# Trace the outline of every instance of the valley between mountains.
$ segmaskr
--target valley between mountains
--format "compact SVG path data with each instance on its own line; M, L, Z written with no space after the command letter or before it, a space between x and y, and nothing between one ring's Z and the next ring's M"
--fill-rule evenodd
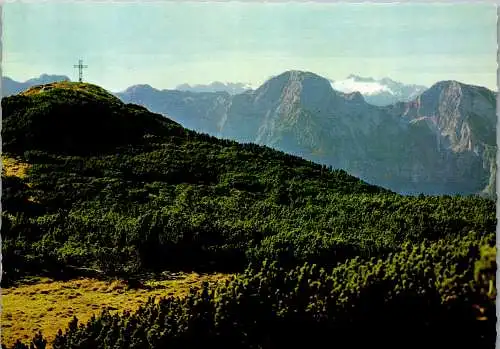
M226 92L159 91L139 85L116 96L97 85L65 81L40 84L2 99L2 291L5 295L2 313L2 348L28 349L141 348L297 348L329 346L356 348L494 348L496 336L496 215L495 191L496 123L494 94L490 90L453 81L439 82L411 100L384 106L369 105L360 94L335 92L330 81L312 73L289 71L271 79L259 88L232 95ZM180 277L174 280L161 279L166 275Z

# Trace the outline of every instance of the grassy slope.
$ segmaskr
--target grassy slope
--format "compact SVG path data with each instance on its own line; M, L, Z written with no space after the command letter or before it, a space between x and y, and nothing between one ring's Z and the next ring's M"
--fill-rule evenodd
M216 283L227 278L226 274L215 274L179 273L164 280L150 280L144 283L145 287L136 289L129 289L126 283L122 281L105 281L88 278L79 278L68 281L57 281L47 278L37 278L28 284L24 284L14 287L2 289L1 334L1 342L10 346L18 339L29 339L41 329L50 343L60 328L65 328L74 315L84 323L90 319L92 315L99 315L102 310L107 309L113 312L134 311L150 297L179 297L185 295L191 288L198 289L203 282Z

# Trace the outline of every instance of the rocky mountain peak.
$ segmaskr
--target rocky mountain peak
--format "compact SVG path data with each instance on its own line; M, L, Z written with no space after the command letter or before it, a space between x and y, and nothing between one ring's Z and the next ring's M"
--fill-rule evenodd
M334 96L334 92L329 81L325 78L310 72L295 70L291 70L283 73L268 80L260 87L254 91L255 101L272 104L278 104L287 109L299 103L304 107L318 108L318 105L329 103L330 99Z
M311 85L315 84L315 87L322 84L326 89L331 90L330 82L325 78L313 73L305 71L295 70L290 70L273 77L268 80L260 87L257 90L265 89L271 86L279 88L283 88L287 85L292 84L297 82L306 85Z
M495 146L496 142L496 106L495 93L483 87L465 84L452 80L437 82L414 100L405 104L402 117L413 123L426 123L428 127L436 136L438 149L445 147L457 152L467 152L482 153L485 146Z

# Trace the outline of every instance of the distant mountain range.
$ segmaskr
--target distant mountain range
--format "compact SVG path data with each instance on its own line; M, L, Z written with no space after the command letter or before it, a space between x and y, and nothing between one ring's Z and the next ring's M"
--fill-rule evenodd
M330 80L333 89L345 93L360 92L367 102L374 105L383 106L403 101L410 101L427 88L425 86L415 85L408 85L386 78L378 80L371 78L366 78L351 74L345 80ZM196 84L192 85L187 83L177 85L175 90L190 92L226 92L232 95L243 93L253 89L252 85L248 83L242 83L222 82L216 81L209 84ZM16 94L34 86L59 81L70 81L69 77L62 75L55 75L43 74L38 77L30 79L24 82L19 82L7 77L2 77L2 95L5 96Z
M417 85L408 85L386 78L378 80L371 78L362 77L355 75L350 75L344 80L331 81L333 89L339 91L347 93L356 92L360 92L368 103L375 105L382 106L393 104L397 102L406 102L414 99L428 87Z
M12 79L8 77L2 77L2 83L1 90L4 97L16 94L21 92L31 87L44 84L61 81L70 81L69 77L62 75L53 75L43 74L38 77L30 79L24 82L19 82Z
M352 74L343 80L331 80L332 88L335 90L346 93L359 92L368 103L379 106L384 106L396 103L409 101L415 98L422 92L428 88L421 85L405 84L386 78L376 80L369 77L362 77ZM194 85L182 84L177 86L175 90L194 92L226 92L232 95L239 94L253 89L252 85L243 83L231 83L214 82L205 85L201 84Z
M154 112L163 114L188 128L214 136L265 145L321 163L342 169L368 182L405 194L478 194L494 197L496 192L496 94L486 88L453 81L441 81L427 89L422 86L402 84L389 79L376 80L352 75L343 80L333 81L309 72L288 71L270 79L254 90L243 84L179 85L176 90L159 90L147 85L134 85L115 95L125 102L142 105ZM8 78L3 78L3 95L12 94L28 85L69 79L65 76L44 75L19 84Z
M246 91L253 89L250 84L238 83L231 83L213 82L207 85L201 84L192 85L186 84L177 85L176 90L184 91L197 92L226 92L232 95L242 93Z
M452 81L438 82L411 100L381 107L367 103L360 92L347 93L334 90L331 81L310 72L288 71L269 80L257 89L233 95L226 92L200 93L172 90L157 90L147 85L135 85L116 95L124 101L143 105L154 112L161 113L189 128L219 137L265 145L344 170L366 181L405 194L472 194L495 195L496 155L496 94L485 88Z

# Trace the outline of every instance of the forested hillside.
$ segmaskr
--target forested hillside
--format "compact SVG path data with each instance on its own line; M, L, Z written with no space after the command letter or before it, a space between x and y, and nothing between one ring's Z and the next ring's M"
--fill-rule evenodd
M191 293L188 297L150 301L136 313L113 315L105 313L81 327L75 321L54 340L53 348L179 348L207 346L221 348L300 348L326 342L357 348L378 344L386 348L494 348L495 335L495 202L481 197L406 197L362 181L340 170L336 170L255 144L241 144L190 131L172 121L136 105L125 104L97 86L77 83L57 83L41 86L2 100L2 134L4 159L14 159L24 171L2 171L2 243L3 285L10 285L25 274L77 275L79 268L99 269L109 276L132 279L145 273L172 270L224 271L237 274L228 284ZM33 341L34 348L45 347L42 335Z

